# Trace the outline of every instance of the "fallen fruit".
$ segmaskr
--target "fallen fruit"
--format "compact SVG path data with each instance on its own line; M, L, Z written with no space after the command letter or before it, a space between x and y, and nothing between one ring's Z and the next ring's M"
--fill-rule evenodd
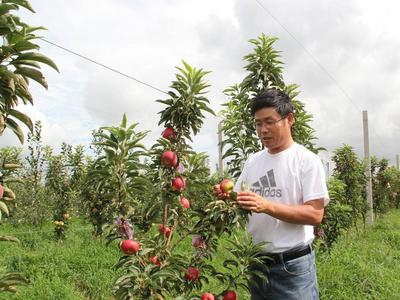
M63 219L66 220L68 220L70 217L68 213L64 213L63 215Z
M139 242L138 242L134 240L125 240L120 243L120 248L125 254L129 255L138 253L138 252L140 248Z
M2 185L0 185L0 200L2 198L4 193L4 189Z

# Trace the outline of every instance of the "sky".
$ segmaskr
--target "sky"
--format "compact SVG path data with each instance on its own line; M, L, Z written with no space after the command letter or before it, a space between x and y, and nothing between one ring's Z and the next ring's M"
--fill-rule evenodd
M210 86L207 96L214 111L220 111L227 98L223 93L224 89L243 80L245 75L243 57L253 50L248 40L258 37L262 33L279 38L274 49L281 51L285 82L299 84L301 93L298 98L305 104L305 109L313 115L312 127L316 130L317 145L328 150L320 155L325 159L344 144L351 145L359 156L363 156L363 134L362 111L368 110L370 153L380 158L387 158L392 165L400 151L400 107L398 97L400 93L400 42L398 13L400 6L397 1L337 1L299 0L295 1L247 0L196 1L192 0L112 0L51 0L29 0L37 14L22 9L16 13L30 26L44 26L49 30L40 32L45 39L117 70L164 91L168 91L170 83L174 80L177 66L184 60L191 65L211 72L206 78ZM48 91L38 84L30 83L35 105L18 108L30 115L33 121L41 120L43 127L43 142L57 149L63 141L73 145L82 144L88 146L91 140L91 131L102 126L119 124L125 111L129 122L139 123L138 130L151 130L145 141L145 145L151 146L161 134L162 128L158 127L159 112L164 107L155 100L167 98L165 94L81 58L43 41L38 40L42 53L50 57L59 66L60 73L44 66L43 71L49 85ZM193 149L209 153L212 170L217 162L217 124L221 119L208 114L201 132L194 139ZM19 145L18 138L6 130L0 145Z

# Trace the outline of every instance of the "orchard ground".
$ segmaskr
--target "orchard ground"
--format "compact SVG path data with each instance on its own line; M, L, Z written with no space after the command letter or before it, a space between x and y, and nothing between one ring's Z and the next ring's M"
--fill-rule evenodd
M121 254L116 242L106 247L104 239L93 237L91 233L92 227L83 221L72 218L70 229L67 240L63 242L55 242L53 238L54 232L51 222L41 229L24 226L12 227L9 223L1 226L1 235L8 234L14 235L21 240L22 244L6 243L0 243L0 264L3 268L0 273L15 271L21 272L31 281L27 287L19 287L18 294L4 293L0 294L0 299L114 299L111 292L111 288L115 279L119 274L113 269L113 265ZM400 299L400 279L398 275L400 268L400 210L393 210L376 221L376 225L362 229L354 229L342 237L333 247L329 253L317 253L317 262L319 285L322 299ZM223 250L228 238L223 236L220 250L213 263L218 267L229 254ZM193 250L190 239L180 250L185 253ZM205 292L219 285L217 281L210 281L209 285L203 288ZM245 291L239 291L240 299L250 299Z

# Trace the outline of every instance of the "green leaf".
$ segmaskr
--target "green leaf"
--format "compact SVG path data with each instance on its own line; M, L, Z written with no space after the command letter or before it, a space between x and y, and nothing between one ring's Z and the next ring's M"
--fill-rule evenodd
M42 73L39 71L35 69L26 67L17 67L15 71L16 74L20 74L34 80L40 84L47 89L48 87L47 83Z
M26 26L25 29L26 33L31 33L38 30L46 30L48 29L42 26L33 27L29 26Z
M30 60L40 62L45 64L51 67L57 71L58 72L59 72L58 68L54 62L51 59L44 55L40 53L36 52L27 52L29 53L24 53L20 54L15 60L12 61L26 60Z
M0 201L0 210L1 210L5 213L6 213L7 216L9 216L9 211L7 205L2 201Z
M124 112L122 120L121 127L126 128L127 124L127 118L125 113Z
M0 15L2 15L6 14L11 10L17 10L18 8L18 6L11 4L0 4Z
M5 123L6 127L10 128L17 136L21 143L22 145L24 142L24 134L22 130L18 124L13 120L9 118L7 118Z
M32 133L33 131L33 124L31 120L27 115L22 113L19 111L12 109L11 108L8 112L8 114L16 118L26 125L29 129Z
M17 42L13 47L15 51L20 52L20 51L24 51L38 49L40 48L39 45L38 45L26 40L22 40L22 41Z
M17 5L21 6L29 10L34 13L35 13L35 12L32 7L27 0L4 0L1 2L6 3L13 3Z

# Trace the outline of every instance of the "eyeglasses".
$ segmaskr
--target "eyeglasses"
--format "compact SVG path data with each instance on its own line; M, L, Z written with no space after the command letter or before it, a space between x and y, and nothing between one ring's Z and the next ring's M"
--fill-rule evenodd
M273 120L269 119L264 121L256 122L255 125L256 128L260 127L265 126L268 128L270 128L274 127L277 123L286 118L288 117L286 116L284 117L283 117L277 120Z

